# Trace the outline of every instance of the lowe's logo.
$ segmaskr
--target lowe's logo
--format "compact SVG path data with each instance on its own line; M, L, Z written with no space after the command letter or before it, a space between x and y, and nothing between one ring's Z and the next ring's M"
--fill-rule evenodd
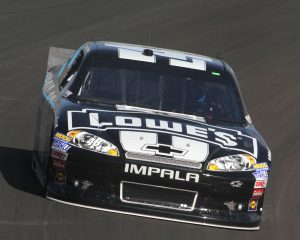
M142 117L142 113L139 112L139 117L136 112L114 111L91 109L83 109L81 110L72 110L68 111L68 130L83 129L90 129L100 131L105 131L110 129L127 130L141 130L149 132L165 133L209 143L217 145L223 148L236 150L251 154L255 157L257 157L257 140L250 136L245 135L241 132L237 130L220 127L200 122L182 121L179 119L172 121L165 119L160 119L157 117L146 116Z
M137 164L132 164L126 163L125 166L124 172L138 175L151 176L157 176L161 178L166 178L171 180L175 180L182 181L199 183L199 174L195 173L188 172L184 173L179 171L175 171L170 169L163 169L155 167L141 166L135 165Z

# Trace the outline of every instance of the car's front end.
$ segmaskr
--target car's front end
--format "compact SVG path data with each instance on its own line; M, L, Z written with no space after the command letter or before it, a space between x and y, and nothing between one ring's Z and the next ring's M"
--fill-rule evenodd
M77 111L67 110L69 131L57 126L52 145L50 180L47 187L47 197L53 199L67 203L91 208L191 223L242 229L258 229L261 217L264 195L270 164L268 157L268 150L253 127L246 128L230 126L219 126L175 117L144 112L128 111L105 109L84 109ZM170 125L180 124L182 132L171 131L164 128L159 130L151 127L152 120L163 126L165 121ZM137 128L132 122L140 120L144 125ZM97 125L93 124L96 115L96 121L103 119Z

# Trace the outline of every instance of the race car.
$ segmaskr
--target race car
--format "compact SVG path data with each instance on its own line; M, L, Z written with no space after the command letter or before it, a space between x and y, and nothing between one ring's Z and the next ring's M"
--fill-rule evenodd
M205 56L160 48L111 42L89 42L84 44L77 50L52 49L49 54L47 74L44 82L38 116L32 167L45 192L46 198L62 203L93 209L173 221L234 229L253 230L259 229L266 186L271 165L271 153L267 145L252 123L241 95L237 80L231 68L225 61Z

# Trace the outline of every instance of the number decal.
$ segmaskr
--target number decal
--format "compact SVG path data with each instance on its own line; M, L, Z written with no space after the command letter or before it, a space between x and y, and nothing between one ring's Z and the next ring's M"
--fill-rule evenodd
M174 59L170 59L170 65L174 66L187 68L199 70L206 71L206 62L204 60L196 59L192 58L192 62L180 60Z
M136 46L129 46L117 44L107 44L105 45L118 48L119 58L123 59L139 61L154 63L156 62L156 56L163 56L169 58L169 64L172 66L187 68L199 70L206 71L206 63L207 61L211 62L212 60L211 58L203 56L185 54L181 52L172 51L168 51L161 49L157 49L151 48L154 54L151 56L147 56L143 55L144 48Z
M124 59L140 61L146 62L155 63L156 60L155 55L150 56L146 56L142 54L142 52L129 49L125 49L119 48L119 58Z

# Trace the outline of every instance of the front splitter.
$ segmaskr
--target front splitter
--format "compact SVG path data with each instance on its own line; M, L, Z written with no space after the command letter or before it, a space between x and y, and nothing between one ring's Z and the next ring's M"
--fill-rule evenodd
M156 219L168 221L185 223L190 224L206 226L222 228L241 230L259 230L259 226L233 226L229 224L228 225L222 224L217 224L206 222L202 222L200 218L199 221L187 220L174 217L168 217L160 216L153 214L147 214L130 211L131 204L130 203L128 207L129 211L117 209L110 208L105 206L105 207L92 206L87 204L83 204L76 202L74 202L70 200L50 192L46 192L46 198L57 202L73 206L102 211L115 213L135 216ZM211 219L204 217L203 220L211 220Z

